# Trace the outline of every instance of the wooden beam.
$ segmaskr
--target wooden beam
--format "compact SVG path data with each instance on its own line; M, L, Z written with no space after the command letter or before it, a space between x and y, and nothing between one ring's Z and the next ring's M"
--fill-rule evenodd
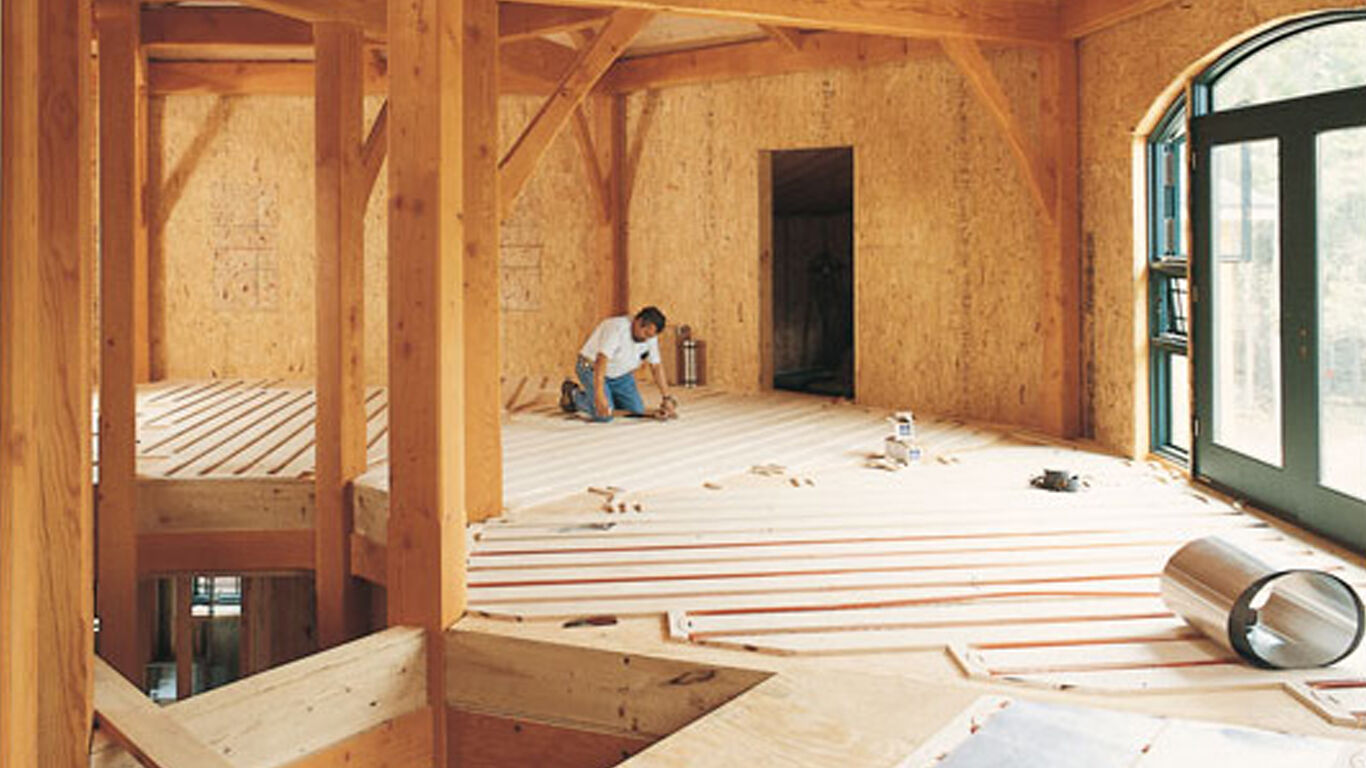
M580 53L573 66L561 79L556 89L499 164L500 214L503 219L509 215L518 195L552 141L606 71L650 19L651 13L631 10L619 10L613 14L601 32Z
M948 0L933 7L887 2L865 2L861 0L554 0L551 4L569 7L614 7L745 21L777 26L904 37L973 39L1018 44L1040 45L1055 41L1059 35L1059 13L1054 5L1017 0L984 3L967 0Z
M798 30L786 27L780 27L767 24L759 24L760 29L781 46L789 51L796 52L801 50L803 46L803 36Z
M1051 180L1053 219L1046 224L1040 276L1043 290L1040 300L1043 342L1043 396L1040 406L1043 427L1052 434L1067 438L1079 436L1082 424L1081 357L1081 259L1079 198L1080 178L1079 96L1077 44L1069 39L1044 50L1040 70L1041 101L1039 118L1047 173Z
M1138 16L1172 4L1173 0L1070 0L1060 4L1062 34L1065 39L1076 39L1100 31Z
M313 92L315 78L313 62L283 61L156 61L149 63L149 86L153 94L182 93L196 93L230 95L245 94L272 95L307 95ZM388 78L382 63L371 61L365 65L365 93L385 93L388 88Z
M410 712L425 711L426 656L424 633L414 628L394 628L288 663L164 707L163 712L199 740L231 759L233 765L276 768L349 742L392 721L399 725ZM104 734L97 732L92 744L81 743L90 768L136 768L137 762ZM387 765L380 761L354 760L352 766ZM425 761L398 762L401 766L428 765Z
M862 67L940 55L940 46L924 41L832 33L805 34L801 51L776 50L770 41L740 43L698 50L634 58L616 62L599 87L616 92L628 92L701 83L811 71Z
M940 41L945 52L961 72L980 101L1000 128L1022 171L1025 180L1044 218L1051 222L1055 216L1053 193L1053 181L1046 168L1038 143L1030 139L1012 108L1008 96L976 43L957 39L945 39Z
M610 237L611 287L611 314L625 314L630 312L629 293L629 207L628 164L627 110L626 95L617 93L610 96L609 121L610 162L608 188L611 195L611 232Z
M353 575L367 580L374 584L384 585L386 578L386 545L375 542L359 533L353 533L351 539L351 562Z
M145 325L140 339L136 312L147 304L147 236L142 199L145 181L146 145L139 141L139 48L138 0L98 0L100 195L100 352L99 467L97 613L100 618L99 653L126 677L141 682L145 670L138 651L139 621L136 522L136 412L137 351L146 349Z
M383 164L388 148L388 120L389 108L386 100L371 127L361 153L361 162L363 170L362 188L364 197L368 200Z
M612 196L609 188L610 180L603 175L598 158L598 154L587 117L582 107L575 110L573 119L574 133L584 163L585 179L592 195L600 210L600 214L604 223L612 219Z
M609 10L590 8L573 8L506 2L499 2L499 38L502 43L537 38L551 34L576 31L600 26L610 14Z
M315 173L317 394L315 496L315 578L319 645L325 649L349 639L356 598L349 562L349 540L352 528L349 483L367 468L367 448L364 369L364 213L367 198L362 164L363 94L363 37L359 26L322 21L313 26L316 43L315 90Z
M137 543L140 576L189 572L218 573L301 571L312 570L314 561L314 535L312 530L269 530L265 531L208 531L140 534Z
M498 109L497 70L501 60L495 38L480 33L499 28L498 9L494 3L480 3L467 6L465 53L467 65L481 69L478 77L465 77L462 110L464 116L463 201L464 248L463 325L465 397L464 419L465 437L466 518L470 522L481 522L503 514L503 475L501 429L501 392L499 186L502 182L497 166Z
M90 0L7 0L0 9L3 58L2 150L5 168L0 184L0 448L0 704L0 765L76 768L87 764L92 708L93 621L92 398L92 228L91 11Z
M173 644L176 669L176 699L182 701L191 697L193 693L194 641L193 632L192 599L193 575L180 575L173 580L174 590L172 625Z
M351 768L356 765L370 768L403 768L407 766L423 766L431 764L433 757L431 721L434 715L429 708L422 708L384 722L339 743L286 764L286 768Z
M310 54L313 43L312 27L304 22L265 11L247 8L207 7L173 7L148 7L141 10L141 38L145 53L153 58L169 54L182 55L210 50L217 52L227 51L238 52L245 57L254 51L265 49L291 48L308 49Z
M320 22L339 22L360 26L368 38L379 40L386 39L386 0L242 0L241 4L312 24Z
M100 729L149 768L178 768L182 766L193 766L207 768L231 768L234 764L199 740L149 699L144 693L125 679L109 664L97 657L94 663L94 710Z
M502 44L499 51L500 91L508 92L547 94L551 91L576 60L577 56L573 48L544 40L533 40L529 39Z
M465 609L466 403L467 322L473 315L496 345L496 318L490 326L484 309L466 310L466 265L496 258L496 212L485 211L487 190L476 193L471 186L482 182L495 191L498 181L481 155L497 156L497 101L487 98L496 88L497 4L492 0L412 0L389 4L391 74L389 179L390 509L387 537L387 609L390 623L421 627L429 640L426 668L435 766L444 766L447 746L442 692L445 664L440 635ZM477 406L496 413L498 398ZM496 380L498 369L482 372Z

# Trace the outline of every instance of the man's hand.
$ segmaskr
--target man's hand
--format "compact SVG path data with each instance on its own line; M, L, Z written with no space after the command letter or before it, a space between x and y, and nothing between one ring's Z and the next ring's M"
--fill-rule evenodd
M677 400L671 395L665 395L661 400L660 406L656 413L656 417L662 420L672 419L677 417Z
M596 415L600 418L607 418L612 415L612 411L609 399L600 389L595 395L595 405Z

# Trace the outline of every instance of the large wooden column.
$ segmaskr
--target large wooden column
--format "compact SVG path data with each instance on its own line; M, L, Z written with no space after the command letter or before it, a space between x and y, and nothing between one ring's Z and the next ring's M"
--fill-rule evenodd
M136 381L146 376L147 238L143 202L146 155L145 136L141 120L139 0L97 0L99 81L100 239L100 393L97 612L101 620L99 653L128 680L142 681L145 660L140 650L136 513Z
M325 21L314 25L315 63L315 120L317 421L315 492L315 576L319 646L324 649L348 640L353 633L356 588L350 574L349 551L352 522L348 484L366 468L366 421L364 407L364 208L368 194L361 161L363 118L363 36L359 26Z
M91 19L89 0L3 0L3 191L0 255L0 767L75 768L86 765L92 706L93 618L91 427L91 128L89 111Z
M612 314L625 314L631 311L629 303L629 212L627 114L627 95L620 93L610 95L609 126L610 161L609 168L609 188L611 192L611 218Z
M475 188L494 189L497 148L497 105L490 100L496 86L497 9L494 0L408 0L389 4L390 79L389 226L390 461L391 484L387 558L388 622L420 626L428 629L428 693L432 708L434 765L445 765L447 752L444 710L445 663L441 633L462 614L465 604L465 487L466 483L465 374L467 334L482 333L497 337L496 315L481 314L472 318L480 327L467 327L463 282L466 260L492 257L468 251L496 247L496 210L488 193L469 194ZM497 411L497 399L475 406Z
M1081 427L1082 399L1081 388L1081 350L1079 178L1080 149L1079 138L1078 66L1075 41L1065 40L1046 47L1041 56L1040 79L1042 98L1040 108L1041 143L1047 171L1053 182L1050 189L1054 214L1045 224L1043 237L1041 315L1044 342L1042 367L1045 396L1042 403L1047 431L1065 437L1078 437Z

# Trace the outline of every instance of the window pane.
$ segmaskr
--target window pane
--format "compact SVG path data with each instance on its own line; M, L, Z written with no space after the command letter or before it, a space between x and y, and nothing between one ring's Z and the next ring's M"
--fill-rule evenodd
M1259 104L1323 92L1366 85L1366 20L1355 20L1312 28L1274 43L1254 53L1220 77L1212 85L1212 108L1217 111Z
M1212 282L1213 330L1213 440L1221 445L1277 466L1283 461L1280 340L1279 151L1275 139L1214 147L1211 152L1211 217L1213 255Z
M1171 354L1169 358L1170 391L1169 395L1171 403L1169 433L1169 445L1189 453L1191 444L1190 384L1188 359L1185 355Z
M1163 331L1166 335L1188 337L1187 319L1188 279L1184 278L1169 278L1166 282L1166 291L1167 295L1166 308L1167 315L1164 324Z
M1366 148L1366 127L1325 132L1318 137L1318 178L1317 201L1319 326L1320 482L1324 485L1366 499L1366 389L1366 273Z

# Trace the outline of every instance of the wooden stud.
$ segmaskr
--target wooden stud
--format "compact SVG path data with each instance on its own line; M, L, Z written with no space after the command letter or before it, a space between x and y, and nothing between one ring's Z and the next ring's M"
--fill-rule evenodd
M781 46L789 51L796 52L801 50L803 46L803 37L800 32L792 28L775 26L767 24L759 24L760 29Z
M92 710L93 620L93 550L91 398L92 205L91 14L90 0L9 0L3 4L3 177L0 258L0 585L0 764L8 768L73 768L86 765Z
M1072 0L1061 4L1061 18L1062 36L1067 39L1076 39L1102 30L1143 14L1172 4L1173 0Z
M759 380L757 384L759 391L771 390L774 386L775 366L774 360L773 295L773 223L772 152L760 151L757 165L758 209L759 213L758 272L759 294L758 299L759 323Z
M610 160L608 188L611 194L611 266L612 282L611 305L613 314L625 314L630 311L629 280L629 224L630 190L628 185L627 106L625 95L617 94L610 97Z
M498 171L498 71L500 59L497 41L499 19L497 4L467 2L464 41L465 72L462 107L463 121L463 272L464 420L465 506L467 522L481 522L501 515L503 510L503 472L501 426L501 404L499 188L503 182ZM471 66L479 75L470 75Z
M173 768L192 765L198 768L231 768L234 764L193 735L155 704L140 690L125 679L111 666L97 658L94 665L94 709L102 732L108 733L114 741L134 755L142 764L151 768Z
M1039 121L1042 128L1042 145L1053 192L1051 206L1056 215L1046 224L1041 269L1043 291L1040 300L1043 340L1041 426L1051 434L1070 438L1080 434L1083 408L1081 386L1081 261L1079 200L1080 162L1078 63L1075 41L1063 41L1043 50L1040 77L1042 98Z
M640 57L618 61L599 86L616 92L628 92L673 86L811 71L874 66L892 62L939 55L939 46L925 41L832 33L815 33L802 36L801 51L776 50L770 41L732 44L713 48Z
M977 96L1001 129L1008 144L1020 165L1026 182L1045 219L1051 221L1055 216L1052 178L1049 174L1036 142L1031 141L1011 107L1009 98L1003 87L992 72L978 45L974 42L955 39L943 39L941 44L945 52L959 69Z
M172 628L176 676L177 701L183 701L193 695L194 635L192 611L192 590L194 577L190 575L181 575L174 578L174 611L172 621Z
M135 431L136 350L146 348L146 337L138 338L136 308L147 304L147 239L141 199L146 146L139 142L138 97L138 0L98 0L100 191L100 311L101 315L99 440L98 567L97 613L101 620L99 651L123 676L138 682L143 678L142 662L137 652L139 617L137 591Z
M553 0L553 4L568 7L614 7L737 20L780 26L902 37L943 38L948 37L1033 45L1047 44L1058 38L1059 13L1055 6L1040 3L1016 2L983 4L972 0L947 0L932 7L884 2L871 3L860 0ZM264 0L252 0L253 5Z
M624 9L614 12L601 32L582 50L572 66L561 79L555 90L499 164L499 209L502 219L509 215L519 193L534 171L537 164L555 137L611 65L652 17L651 13Z
M486 97L496 85L497 6L494 0L415 0L389 4L391 72L389 181L390 509L387 538L387 602L389 623L419 626L426 631L428 688L436 766L444 765L447 746L442 692L445 666L440 634L463 613L465 605L466 404L466 293L463 288L467 262L496 259L497 232L488 232L497 215L474 207L488 205L485 191L467 199L476 183L497 189L484 155L497 155L497 102ZM480 311L476 330L497 343L497 315ZM477 405L497 414L497 397ZM497 367L481 372L497 380Z
M349 565L349 539L352 527L349 483L367 468L364 366L364 210L366 199L361 155L363 119L362 71L363 41L359 26L324 21L313 28L316 48L315 125L317 415L316 422L315 516L316 550L314 555L319 645L328 648L348 640L356 596Z

